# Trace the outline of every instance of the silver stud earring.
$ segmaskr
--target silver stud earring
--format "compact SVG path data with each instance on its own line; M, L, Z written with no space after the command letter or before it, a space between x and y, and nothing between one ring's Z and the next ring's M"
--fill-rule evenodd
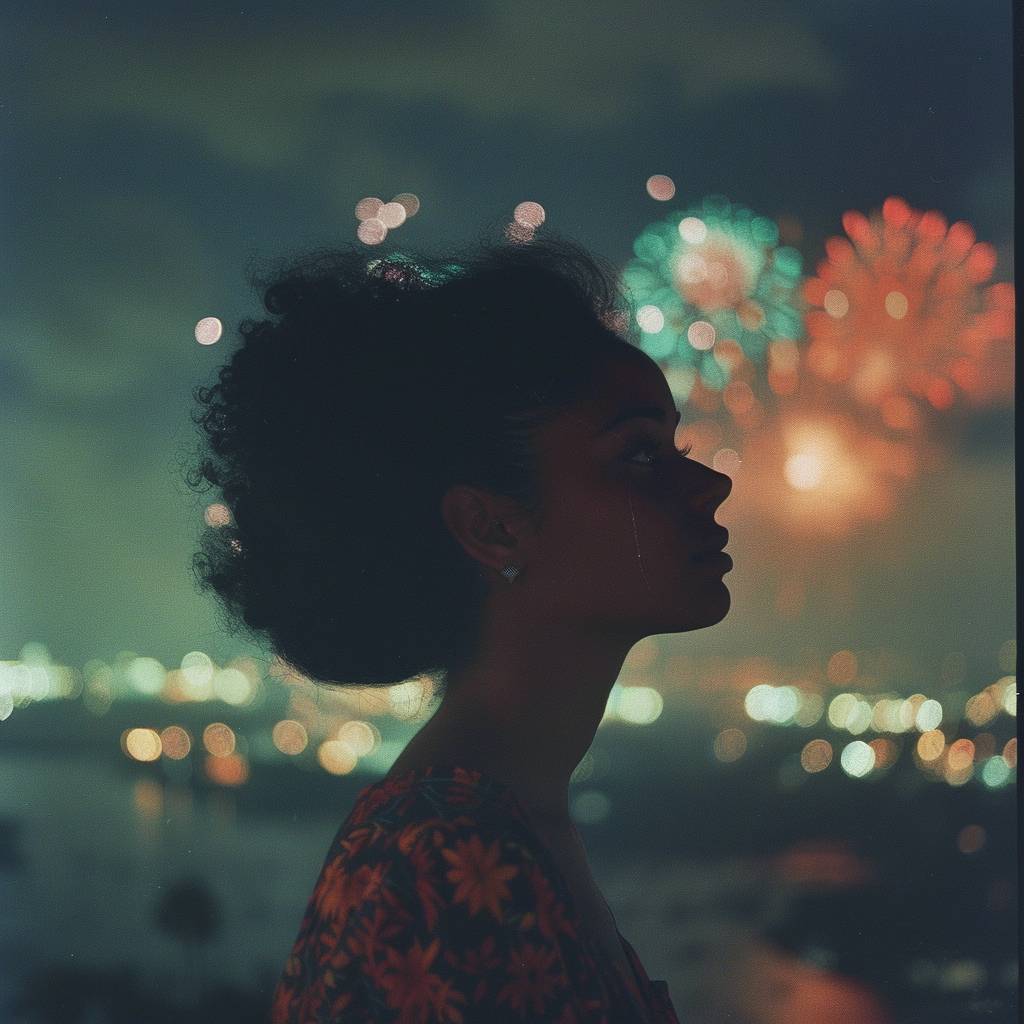
M520 571L519 567L516 566L510 563L500 571L511 583L518 575Z

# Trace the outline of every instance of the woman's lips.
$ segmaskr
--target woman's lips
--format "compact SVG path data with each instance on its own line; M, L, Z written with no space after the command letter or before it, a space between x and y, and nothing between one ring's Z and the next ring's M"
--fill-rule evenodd
M710 551L696 554L692 556L692 560L698 564L704 564L729 571L733 566L733 561L730 555L722 551Z
M728 544L729 538L729 531L725 528L719 527L702 537L697 539L701 546L701 553L704 554L710 552L720 552Z

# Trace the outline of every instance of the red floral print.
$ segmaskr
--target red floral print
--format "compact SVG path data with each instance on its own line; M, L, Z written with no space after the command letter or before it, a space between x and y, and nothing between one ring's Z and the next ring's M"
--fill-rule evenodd
M272 999L271 1024L503 1024L544 1021L554 1024L613 1024L642 1020L642 1011L653 1024L679 1024L664 981L650 981L633 947L619 934L635 976L631 980L603 967L600 953L584 932L563 877L535 835L513 792L497 780L465 767L436 765L365 786L331 845Z

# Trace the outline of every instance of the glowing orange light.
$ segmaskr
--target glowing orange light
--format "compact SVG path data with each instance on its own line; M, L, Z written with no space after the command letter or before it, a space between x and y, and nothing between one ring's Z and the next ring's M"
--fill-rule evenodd
M833 750L831 744L825 739L816 739L808 742L801 752L800 759L803 769L811 774L823 771L831 764L833 757Z
M387 235L388 228L384 222L378 217L371 217L361 222L356 232L359 240L369 245L375 245L381 243Z
M513 213L515 222L525 227L536 229L545 222L546 216L544 208L538 203L530 201L518 203Z
M217 502L209 505L204 512L204 520L208 526L215 527L220 527L228 524L231 520L230 512L227 506L223 503Z
M191 741L187 732L179 726L173 725L161 730L160 737L163 755L174 760L181 760L187 756L191 748Z
M965 737L953 742L947 749L947 763L950 770L955 771L960 771L974 763L975 757L975 747L973 742Z
M957 837L957 847L963 854L971 854L980 851L985 845L987 841L987 832L981 825L972 824L962 828Z
M887 437L836 404L831 388L805 375L773 409L762 414L762 423L748 431L734 444L741 458L733 475L734 487L726 507L736 519L746 522L770 521L780 541L788 537L800 543L758 548L757 557L784 558L790 568L813 560L806 541L851 537L865 526L885 519L895 511L898 494L924 469L940 463L941 448L919 437L902 441ZM837 680L846 681L857 663L846 653L831 670ZM725 389L722 400L733 413L733 392Z
M646 189L648 194L656 200L665 201L672 199L675 195L676 189L674 182L668 175L656 174L649 177L646 183Z
M213 781L224 786L238 786L243 784L249 779L249 770L247 760L239 755L233 753L221 757L210 755L205 760L204 765L207 776Z
M1011 768L1017 767L1017 738L1015 737L1007 741L1001 754Z
M774 858L775 871L787 882L806 885L845 886L862 885L874 878L874 872L870 865L862 860L840 840L810 840L798 843Z
M216 757L225 757L231 754L235 749L235 736L233 730L224 723L212 723L203 730L203 743L209 753Z
M364 221L368 219L378 217L381 208L384 204L382 200L376 197L367 197L362 199L356 204L355 211L355 215L360 221Z

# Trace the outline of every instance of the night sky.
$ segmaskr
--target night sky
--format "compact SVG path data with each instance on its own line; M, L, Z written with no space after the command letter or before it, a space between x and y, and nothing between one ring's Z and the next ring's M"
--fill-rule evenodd
M247 261L355 239L357 200L415 192L422 209L381 246L437 247L501 233L517 203L533 199L547 210L546 227L574 238L622 267L644 226L716 192L767 216L799 220L806 271L812 271L845 209L875 210L889 194L970 224L1000 255L994 280L1011 280L1012 201L1011 12L1009 3L893 0L735 3L403 3L269 4L57 4L7 2L0 18L0 119L5 187L0 194L4 271L0 278L0 455L4 577L0 659L16 659L27 641L44 642L55 659L74 666L127 649L174 664L194 648L223 660L239 648L216 624L211 598L193 589L188 562L202 528L201 505L180 480L181 453L193 440L190 391L228 357L238 318L259 312L245 279ZM1014 634L1012 412L981 416L944 474L921 481L882 536L853 553L822 552L822 570L854 572L858 612L841 620L816 607L796 624L776 624L756 573L743 559L765 540L752 530L735 539L732 612L719 626L673 640L687 650L736 655L893 643L914 652L929 684L943 655L959 649L984 673L993 670L997 648ZM211 314L224 320L227 335L213 347L195 344L195 321ZM643 186L656 173L671 175L679 191L671 203L653 201Z

